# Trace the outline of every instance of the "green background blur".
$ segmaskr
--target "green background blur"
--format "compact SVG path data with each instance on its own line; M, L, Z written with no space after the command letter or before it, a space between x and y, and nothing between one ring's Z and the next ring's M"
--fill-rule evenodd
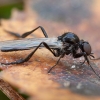
M19 10L22 10L23 9L23 2L21 0L19 0L17 2L12 2L12 0L10 0L10 1L9 0L6 0L6 1L4 0L5 2L2 2L2 0L0 1L0 18L9 18L11 13L12 8L18 8ZM13 0L13 1L15 1L15 0ZM6 1L7 1L7 2ZM9 1L9 2L8 2Z

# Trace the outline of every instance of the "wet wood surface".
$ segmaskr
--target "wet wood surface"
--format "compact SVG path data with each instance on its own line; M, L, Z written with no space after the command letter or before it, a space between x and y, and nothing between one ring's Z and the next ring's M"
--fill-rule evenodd
M2 70L0 73L0 77L7 82L13 86L19 89L19 91L28 95L29 95L30 99L41 100L68 100L72 99L77 100L99 100L100 98L100 80L86 63L83 65L78 64L84 60L83 58L75 59L69 55L61 59L60 63L52 70L50 74L46 73L56 62L58 58L56 58L46 49L39 49L35 54L29 61L22 64L15 65L3 66L1 64L0 69ZM100 45L99 47L100 38L98 21L93 19L96 17L96 13L94 9L93 15L88 20L88 21L85 20L79 24L71 26L70 26L52 21L51 25L51 21L40 18L39 20L33 19L30 17L25 16L21 18L20 13L19 14L17 10L13 14L12 12L12 18L8 20L3 20L1 21L2 25L0 28L0 41L18 39L10 35L3 30L4 29L11 30L9 31L17 32L21 34L27 31L29 31L38 26L41 25L43 26L50 37L55 37L60 35L64 33L64 30L69 31L69 30L76 33L80 38L85 40L89 42L90 43L95 56L96 57L100 57ZM27 51L26 49L25 51L9 52L1 52L0 55L0 62L9 62L14 61L18 59L23 58L30 53L31 50ZM91 60L91 64L99 76L100 76L100 61L95 61ZM40 30L34 33L38 37L42 37L42 34ZM27 38L32 37L31 35ZM16 12L15 16L14 14Z

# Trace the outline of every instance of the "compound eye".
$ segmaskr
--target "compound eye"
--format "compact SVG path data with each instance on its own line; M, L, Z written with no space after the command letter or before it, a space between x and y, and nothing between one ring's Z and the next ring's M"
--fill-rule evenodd
M87 55L90 55L91 53L91 47L89 43L88 42L84 42L83 44L83 48Z

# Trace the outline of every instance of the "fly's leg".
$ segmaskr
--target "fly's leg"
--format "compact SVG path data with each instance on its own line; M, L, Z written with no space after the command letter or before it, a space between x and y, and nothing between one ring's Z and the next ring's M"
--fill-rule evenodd
M39 28L42 30L43 34L47 39L48 37L48 36L45 30L42 26L38 26L38 27L28 32L25 32L24 35L23 33L21 37L24 38L31 34L31 33L35 31Z
M73 55L75 59L76 58L83 56L84 56L84 57L88 64L91 68L92 70L99 79L100 79L100 77L93 68L90 64L89 60L85 52L80 52L82 53L78 53ZM83 64L85 62L84 60Z
M84 56L87 61L87 62L89 66L89 68L90 66L92 70L96 76L100 79L100 77L96 72L92 66L90 64L86 54Z
M62 53L55 65L51 67L48 71L49 74L53 68L59 63L60 59L64 57L65 53L66 52Z
M100 56L99 58L92 58L94 59L90 58L90 60L100 60Z
M3 30L6 31L8 33L9 33L19 38L24 38L31 34L32 34L32 32L36 31L39 27L42 31L43 35L47 38L48 38L48 36L45 30L42 26L38 26L38 27L30 31L26 32L21 35L17 33L12 32L7 30Z
M89 65L90 63L87 57L85 57L86 53L84 52L80 52L82 53L74 53L73 56L74 58L78 58L84 56L85 58L86 59L82 62L81 63L82 66L85 62L86 60Z
M89 56L90 60L100 60L100 57L96 58L91 54L93 54L92 52ZM92 58L91 59L91 57L92 57Z
M41 42L29 55L25 58L24 59L20 59L14 62L6 63L1 63L1 65L5 64L4 65L17 64L23 63L29 60L32 56L42 44L55 56L56 58L58 56L55 52L51 50L49 46L44 42Z
M9 31L4 29L4 31L18 38L21 38L21 35L17 33Z

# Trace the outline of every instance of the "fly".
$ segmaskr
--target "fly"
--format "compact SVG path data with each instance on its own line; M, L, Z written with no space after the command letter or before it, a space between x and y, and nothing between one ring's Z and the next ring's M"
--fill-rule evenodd
M71 32L67 32L56 38L48 38L48 36L45 30L42 26L38 26L38 27L28 32L23 33L25 34L19 35L18 33L14 33L6 30L5 31L17 37L22 38L18 40L14 40L2 41L0 43L0 50L3 52L7 52L23 50L27 50L35 48L30 54L25 57L27 58L21 59L20 59L14 62L2 63L0 64L3 65L18 64L23 63L29 60L34 54L37 50L37 49L45 47L47 49L56 57L59 57L58 60L55 65L51 67L48 71L49 74L53 68L59 63L60 59L64 57L66 55L72 54L73 58L78 58L83 56L84 58L84 62L81 64L84 64L86 60L88 64L96 75L100 78L100 77L95 71L90 64L90 62L88 58L89 57L93 57L94 59L93 53L91 53L92 49L91 51L91 45L86 41L82 40L81 41L77 35ZM45 37L46 38L30 38L26 39L25 37L26 37L32 33L33 32L37 30L39 27L42 30L43 34ZM80 52L77 51L80 49Z

